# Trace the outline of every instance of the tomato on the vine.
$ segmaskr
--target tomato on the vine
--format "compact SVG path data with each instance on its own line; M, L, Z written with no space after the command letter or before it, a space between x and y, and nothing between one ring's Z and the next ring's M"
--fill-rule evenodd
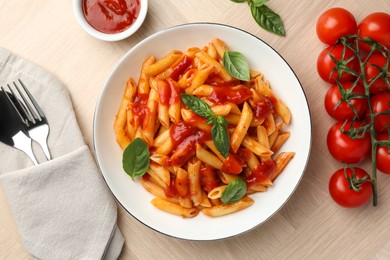
M368 37L377 42L385 46L390 50L390 14L382 12L377 12L371 14L364 18L358 26L358 30L362 39L364 39ZM366 51L370 51L370 45L363 43L358 44L362 49Z
M373 95L371 98L371 105L373 113L375 114L383 112L390 111L390 92L382 92L384 93ZM374 119L374 127L376 132L381 132L386 131L386 129L390 128L390 114L383 114L379 115L376 115Z
M340 37L348 35L357 33L357 23L354 16L350 12L342 8L336 7L328 10L321 14L318 20L316 25L316 29L317 35L320 41L326 44L330 45L335 44Z
M370 136L367 132L365 133L359 132L359 135L362 135L361 138L352 138L346 133L352 128L356 130L364 124L358 121L353 122L347 121L344 126L344 129L342 129L344 122L338 122L333 125L329 130L327 136L327 143L328 149L331 155L337 160L341 162L351 164L358 163L366 159L370 155L371 147L371 140Z
M340 69L341 75L338 81L343 82L351 81L356 77L351 73L344 71L348 69L357 72L359 69L359 62L354 52L350 49L345 47L341 44L336 44L328 47L321 52L318 57L317 62L317 70L321 78L325 81L331 83L335 83L338 76L338 72ZM336 65L332 58L332 56L337 61Z
M360 168L354 166L353 170L350 168L340 169L333 173L330 179L328 188L331 196L335 202L341 206L349 208L353 208L361 206L365 204L369 201L372 196L372 186L367 172Z
M365 94L364 89L361 85L351 82L341 83L342 90L343 88L346 93L343 97L337 84L330 87L326 93L324 101L324 105L327 112L331 117L339 121L352 120L355 116L355 111L358 118L364 115L368 106L368 101L364 98L351 98L349 103L353 106L354 110L352 110L350 106L344 98L348 98L348 95L352 94L355 95L356 93L361 94ZM351 91L352 93L348 94L348 91Z
M378 146L376 152L376 163L377 169L383 173L388 174L390 174L390 154L389 150L390 148L386 146ZM380 141L389 140L389 134L387 133L383 133L377 136L377 140Z
M384 91L389 90L389 88L386 84L384 78L379 78L374 81L373 81L380 73L380 68L382 71L386 64L387 60L387 58L380 53L373 53L369 58L366 63L364 68L366 75L366 79L368 84L371 84L370 88L370 92L371 94L375 94L380 93ZM386 77L389 82L390 82L390 76ZM390 74L390 66L388 66L388 71Z

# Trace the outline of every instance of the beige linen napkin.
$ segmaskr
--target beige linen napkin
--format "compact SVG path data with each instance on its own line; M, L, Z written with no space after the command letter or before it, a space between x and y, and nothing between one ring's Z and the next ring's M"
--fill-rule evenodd
M122 235L116 225L117 215L117 210L115 202L100 175L88 147L85 143L77 123L68 91L57 79L44 70L0 47L0 85L5 85L20 78L29 89L44 111L50 126L50 132L48 140L49 149L53 158L51 161L46 161L40 147L34 143L33 148L40 164L34 167L29 158L22 152L0 142L0 183L6 194L24 244L33 257L39 259L116 259L120 253L124 242Z

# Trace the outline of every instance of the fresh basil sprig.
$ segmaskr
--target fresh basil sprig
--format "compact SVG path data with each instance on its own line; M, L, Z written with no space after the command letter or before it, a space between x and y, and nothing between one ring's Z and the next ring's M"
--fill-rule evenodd
M223 63L224 67L232 77L233 77L240 80L247 81L247 83L250 79L250 72L248 63L244 55L239 52L230 51L226 51L223 56Z
M150 161L150 154L147 143L140 138L136 138L126 147L123 153L122 162L123 168L128 175L133 179L134 181L135 177L143 176L146 172L149 167Z
M228 184L228 185L224 191L221 196L221 200L224 204L237 202L238 201L246 194L247 188L246 182L241 178L239 177L234 180Z
M281 36L285 36L286 34L283 22L280 16L271 9L266 5L270 0L230 0L233 2L238 3L242 3L246 1L250 7L252 16L257 23L264 29L271 32Z
M212 131L212 138L215 145L219 152L226 158L227 158L229 152L230 146L230 140L229 135L227 129L228 124L225 118L221 116L215 116L208 104L201 99L197 97L187 94L181 94L182 101L193 111L197 114L202 117L207 118L206 124L213 124Z

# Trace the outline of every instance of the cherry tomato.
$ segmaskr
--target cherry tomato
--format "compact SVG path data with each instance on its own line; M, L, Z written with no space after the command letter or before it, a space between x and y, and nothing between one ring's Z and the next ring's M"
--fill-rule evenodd
M373 53L365 65L365 70L367 83L369 84L380 74L380 70L377 68L384 68L386 64L387 60L387 58L381 54L379 53ZM375 94L389 90L384 79L385 78L379 78L373 82L370 88L370 92L371 94ZM387 76L387 79L390 83L390 76ZM388 66L388 72L390 72L390 66Z
M344 163L352 164L361 162L369 156L371 149L371 139L369 134L367 133L361 138L357 138L353 139L345 133L340 130L345 122L337 122L329 129L327 137L327 143L328 149L331 155L337 160ZM344 127L344 132L350 130L352 124L349 120ZM357 128L363 125L361 122L355 121L353 125L354 128Z
M371 14L364 18L358 26L358 31L360 31L360 35L362 39L368 37L385 46L390 49L390 15L386 13L381 12L377 12ZM371 48L369 45L361 43L359 47L368 52Z
M385 92L380 94L374 95L371 98L371 104L372 110L374 114L382 112L389 111L390 109L389 103L390 101L390 92ZM386 131L386 129L390 127L390 114L385 114L381 115L377 115L374 120L374 127L376 132L381 132Z
M326 110L331 117L339 121L351 120L355 117L355 113L346 101L339 102L342 98L338 85L334 85L329 88L325 96L324 104ZM354 108L358 117L364 115L368 105L367 99L361 98L354 98L349 101ZM364 94L364 88L360 85L349 82L345 82L347 83L342 83L342 87L347 91L351 89L353 93L359 93Z
M348 35L357 33L357 23L354 16L348 11L342 8L336 7L337 8L332 8L326 11L320 15L316 25L316 29L317 35L320 41L326 44L330 45L335 44L340 37Z
M390 174L390 157L389 148L386 146L378 146L376 153L376 165L378 170L384 173L389 174ZM388 133L383 133L377 136L377 140L389 140L389 136Z
M347 67L355 72L359 70L359 63L357 59L352 57L356 55L351 49L347 48L340 44L330 46L323 50L319 55L317 61L317 70L320 76L324 81L329 82L334 84L338 75L337 69L341 67ZM356 77L348 72L343 71L338 81L343 82L351 81ZM332 59L330 55L332 55L339 63L336 68L336 65ZM344 48L345 49L345 53L343 57ZM349 61L350 57L353 59ZM334 69L335 67L335 71L331 71Z
M341 169L338 170L333 173L330 179L328 188L331 196L334 201L341 206L348 208L355 208L361 206L365 204L369 201L372 196L372 186L370 181L364 181L354 185L359 191L355 191L352 187L351 183L357 182L364 178L369 178L367 172L360 168L356 167L352 170L351 168Z

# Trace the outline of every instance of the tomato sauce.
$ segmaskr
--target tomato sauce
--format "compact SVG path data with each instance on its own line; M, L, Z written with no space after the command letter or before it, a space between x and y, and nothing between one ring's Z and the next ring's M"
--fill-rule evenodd
M140 11L140 4L139 0L83 0L83 12L86 19L89 24L97 30L103 33L112 34L124 31L128 28L134 23L138 16Z
M255 168L246 179L247 184L250 188L250 186L256 184L260 184L269 181L273 174L275 170L275 164L273 160L269 160L271 161L262 162L255 167Z
M254 100L254 114L255 118L260 119L266 118L268 116L274 112L274 103L276 102L272 102L272 99L265 96L261 96L261 97Z
M211 139L210 134L204 132L194 127L188 125L184 122L177 123L179 124L171 126L170 134L173 145L174 152L173 153L170 161L172 165L178 166L182 166L196 154L196 144L200 144L207 140Z
M148 94L138 94L135 98L134 102L131 104L131 108L133 112L134 117L133 118L130 122L133 126L139 126L144 118L147 118L149 111L147 107L147 104L149 96Z
M177 124L172 126L170 130L170 134L173 145L174 149L175 148L180 144L188 137L196 134L199 131L195 128L190 126L183 122L181 122Z
M176 82L171 79L168 79L167 82L170 88L170 92L169 105L172 105L176 103L181 102L181 98L180 94L182 93L182 89L178 86Z
M239 104L240 104L251 98L252 98L252 93L249 88L243 85L238 85L233 87L221 86L212 86L213 90L212 94L208 97L209 100L216 104L232 103Z
M206 192L209 192L213 189L219 185L218 178L219 180L219 178L216 173L214 168L211 166L207 164L206 164L201 167L200 172L201 184L202 186Z
M171 77L173 80L178 81L185 72L192 68L193 59L190 57L186 55L184 55L183 59L182 59L172 68L172 72Z
M165 195L168 197L176 197L178 196L178 192L176 188L176 183L175 185L176 179L172 177L170 179L170 184L164 191Z
M228 174L240 174L242 171L242 165L240 161L235 154L230 153L226 159L223 163L222 167L222 171Z

